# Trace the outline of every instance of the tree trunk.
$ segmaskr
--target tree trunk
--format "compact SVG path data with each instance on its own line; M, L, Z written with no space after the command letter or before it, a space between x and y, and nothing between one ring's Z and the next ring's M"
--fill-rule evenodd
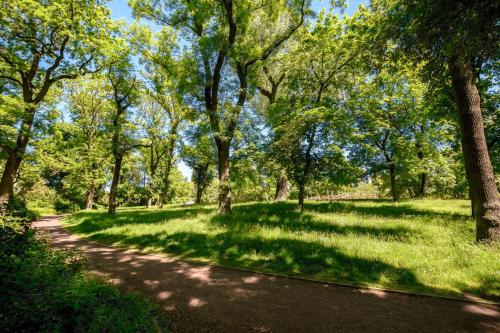
M93 204L94 200L95 189L92 187L88 189L86 195L86 202L85 209L90 210L88 209L92 209Z
M420 198L425 198L427 189L428 179L428 175L426 171L425 171L421 173L420 174L420 182L419 187L418 194ZM417 156L421 162L419 163L423 163L424 158L424 154L422 150L421 149L421 145L417 140L417 147L418 151L417 152Z
M469 188L469 198L471 202L471 216L474 220L475 219L474 204L472 197L472 195L470 187Z
M420 185L419 194L420 198L425 198L428 185L428 174L425 172L420 174Z
M159 209L163 208L164 201L164 197L163 193L159 193L161 194L158 194L158 202L157 204L158 208L161 208Z
M393 201L395 202L399 200L399 194L397 190L396 177L395 163L390 163L389 166L390 179L391 187L391 193Z
M301 183L298 183L299 187L298 203L302 211L304 208L305 190L305 185L302 181Z
M119 182L120 177L120 173L122 165L123 156L121 155L116 155L115 158L115 162L113 172L113 177L111 186L110 191L109 198L108 213L113 215L116 211L116 205L117 189Z
M147 199L147 208L151 208L152 206L152 201L153 199L151 194L149 193L148 192Z
M202 200L202 196L204 191L208 184L208 170L210 165L208 162L203 164L198 164L195 168L196 176L195 180L196 184L196 193L195 202L196 204L200 204Z
M16 147L8 151L8 155L7 159L0 182L0 214L3 215L6 213L9 200L14 191L14 183L27 147L31 135L32 125L35 112L35 107L26 107L24 113L24 117L19 130L16 142Z
M195 203L196 204L200 204L202 199L203 190L201 185L199 184L197 184L196 194Z
M479 93L474 81L473 71L470 62L466 57L461 55L450 59L449 66L455 99L457 105L460 127L462 148L467 178L469 185L476 223L476 240L491 240L500 241L500 199L487 147L481 110Z
M232 213L231 202L232 204L232 198L229 175L230 177L230 142L225 141L221 141L217 144L218 152L218 164L219 184L220 188L219 199L219 214L224 215Z
M287 173L286 169L282 169L277 179L275 201L286 201L288 198L288 180Z

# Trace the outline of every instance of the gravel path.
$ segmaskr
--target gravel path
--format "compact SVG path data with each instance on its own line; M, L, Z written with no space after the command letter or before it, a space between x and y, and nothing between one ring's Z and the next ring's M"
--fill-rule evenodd
M58 248L75 247L83 251L89 258L96 273L105 277L123 288L144 294L160 305L174 321L174 332L500 332L500 306L430 297L416 296L371 289L347 287L265 275L206 265L184 262L161 255L146 254L139 251L114 248L82 239L65 231L60 224L60 215L41 219L34 224L42 231L50 233L52 245Z

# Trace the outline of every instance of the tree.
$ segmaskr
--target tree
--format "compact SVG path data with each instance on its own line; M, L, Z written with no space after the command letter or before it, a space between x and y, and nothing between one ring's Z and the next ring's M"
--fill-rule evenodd
M500 3L493 1L414 0L410 1L382 0L372 2L372 8L381 20L380 28L386 36L395 39L401 50L416 59L426 61L431 72L446 72L449 76L458 113L464 162L476 224L476 240L500 240L500 199L489 154L484 131L483 116L481 112L481 100L477 84L474 65L479 61L493 61L498 58L498 24Z
M188 131L189 144L185 144L182 148L181 156L183 161L192 169L192 179L195 185L195 203L200 204L203 198L203 194L213 180L215 175L214 168L217 162L216 157L217 157L215 145L209 136L210 132L210 125L204 121L200 121L199 123L194 125L190 131Z
M112 152L114 159L113 176L110 188L109 198L108 213L113 215L116 211L117 201L117 192L124 155L136 146L126 132L127 128L127 111L135 101L137 97L137 79L132 71L132 67L128 55L124 55L123 58L116 60L107 70L107 79L111 87L112 93L112 100L114 105L114 109L111 126L112 134Z
M16 1L3 1L0 6L0 75L0 91L7 96L15 96L23 110L19 114L20 123L15 142L2 143L2 150L8 155L0 183L0 211L5 212L7 203L13 190L13 185L31 136L33 123L37 110L44 101L51 88L63 80L74 79L80 75L98 70L97 61L108 40L107 36L111 27L108 11L102 2L97 0L78 1L64 0L55 2L14 0Z
M326 162L324 158L342 161L337 148L342 127L342 105L341 90L350 85L349 78L353 76L352 66L359 52L356 43L355 32L350 30L349 21L342 21L332 14L320 13L317 22L309 29L304 29L301 33L300 38L290 53L288 96L282 98L275 106L278 128L278 137L275 147L288 156L288 163L299 189L299 206L304 207L305 189L315 165L321 160L324 165L331 164Z
M99 75L95 75L91 78L77 80L68 86L68 99L73 122L76 125L75 134L79 143L78 154L70 174L74 185L79 184L85 188L85 209L92 209L97 190L103 186L106 180L103 166L107 165L107 142L109 138L105 131L105 124L112 110L112 106L109 99L109 90L106 86L105 78Z
M282 57L280 58L276 56L268 59L262 67L261 79L257 83L257 88L263 97L264 96L267 100L267 108L273 105L276 101L280 85L282 84L286 77L285 71L286 69L286 63ZM284 201L288 199L288 194L289 184L286 166L280 165L276 182L275 201ZM277 161L279 165L281 161Z
M259 61L265 60L303 24L306 1L275 1L256 7L253 1L239 1L235 4L232 0L220 0L214 6L213 2L201 0L196 1L182 0L163 2L152 2L141 0L134 0L132 6L135 15L155 20L158 24L166 24L178 27L189 33L200 71L200 89L202 90L206 113L210 121L212 132L218 153L218 167L220 191L219 206L219 214L231 214L230 161L230 150L239 115L244 107L247 98L249 78L251 71ZM283 30L273 31L265 29L276 25L277 20L288 20L289 24ZM220 96L221 84L228 88L224 94ZM264 47L256 47L263 38L266 42ZM264 32L259 36L254 33L255 29ZM231 82L235 75L238 83Z

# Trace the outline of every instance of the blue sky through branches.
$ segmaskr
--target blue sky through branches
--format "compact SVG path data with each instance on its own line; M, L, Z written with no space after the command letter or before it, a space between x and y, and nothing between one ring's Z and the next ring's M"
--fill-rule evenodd
M123 19L129 23L133 21L132 12L130 8L127 3L127 0L113 0L108 3L108 7L110 8L113 19ZM346 15L352 15L360 4L368 5L368 0L347 0L347 7L345 11ZM330 9L330 0L313 0L312 4L312 8L317 14L321 9ZM190 179L192 172L190 168L181 161L178 164L179 169L184 176Z

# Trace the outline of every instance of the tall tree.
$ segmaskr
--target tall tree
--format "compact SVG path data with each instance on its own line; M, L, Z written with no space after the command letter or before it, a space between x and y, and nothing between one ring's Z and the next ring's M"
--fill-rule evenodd
M350 30L349 22L340 20L331 13L327 14L323 12L311 27L302 31L300 38L290 53L289 60L290 64L288 86L288 96L284 97L276 108L291 109L278 120L280 136L276 145L282 152L289 155L289 159L294 162L289 163L299 190L299 206L304 207L305 189L307 184L320 156L331 158L339 158L338 151L332 150L328 153L328 149L321 151L321 145L325 148L334 142L341 131L341 108L342 102L341 93L342 87L350 86L349 79L355 75L352 69L359 53L354 32ZM337 131L330 131L337 125Z
M132 70L132 66L128 54L121 59L114 62L107 70L107 78L111 87L112 93L112 99L114 107L114 111L111 118L112 144L112 153L114 158L113 175L109 196L108 213L113 215L116 211L118 185L120 181L120 174L124 156L128 152L135 147L130 137L126 132L128 123L127 120L127 111L135 101L137 97L138 82Z
M500 240L500 197L496 184L485 136L480 94L478 90L474 64L479 60L486 61L498 58L498 48L499 32L498 27L500 4L496 1L436 0L413 0L409 1L391 0L372 1L372 8L382 20L380 27L391 38L395 38L403 51L418 60L425 60L433 72L446 72L449 76L458 113L464 162L476 224L476 240Z
M210 125L204 121L200 121L192 127L192 128L188 133L189 144L185 144L182 148L182 160L193 170L192 179L195 185L195 203L198 204L202 203L203 194L212 181L215 173L214 170L217 162L216 157L217 155L215 146L209 135L210 133Z
M293 1L274 1L258 6L251 0L242 1L222 0L215 2L200 0L195 1L185 0L152 2L141 0L133 0L132 7L136 16L150 18L161 24L166 24L181 28L188 32L197 58L201 76L201 87L206 113L210 121L212 132L218 153L218 167L220 191L219 204L219 214L231 214L230 159L231 142L237 126L239 115L243 108L247 98L249 82L249 74L258 62L266 59L303 24L307 0ZM274 26L280 19L289 21L285 28L275 31L265 29ZM255 47L262 38L266 41L265 47ZM228 84L236 75L237 82L233 88ZM220 96L221 84L225 85L226 91ZM263 33L255 34L256 29Z
M271 57L262 67L261 79L257 83L257 88L263 97L264 96L267 100L267 107L272 106L276 101L279 89L286 77L286 62L276 57ZM285 166L280 165L276 182L275 201L284 201L288 199L288 192L289 184L287 170ZM280 164L281 160L277 162Z
M13 191L13 185L32 133L32 125L38 108L44 101L51 87L65 79L73 79L83 74L97 70L96 61L99 57L100 52L106 45L111 27L108 11L101 0L74 1L68 0L55 1L16 0L12 1L2 1L0 5L0 73L0 90L7 95L16 96L22 103L22 112L19 112L19 125L15 141L3 144L2 149L8 155L0 183L0 210L4 213L9 197Z
M77 128L75 132L80 143L79 148L79 156L75 161L74 167L71 175L74 181L73 183L80 182L81 186L85 187L85 209L92 209L97 190L103 186L106 179L104 175L103 165L107 165L107 142L109 138L105 132L105 122L111 112L112 108L109 98L109 92L106 86L105 78L99 75L95 75L91 78L86 76L86 80L80 79L73 82L68 87L68 100L73 122Z

